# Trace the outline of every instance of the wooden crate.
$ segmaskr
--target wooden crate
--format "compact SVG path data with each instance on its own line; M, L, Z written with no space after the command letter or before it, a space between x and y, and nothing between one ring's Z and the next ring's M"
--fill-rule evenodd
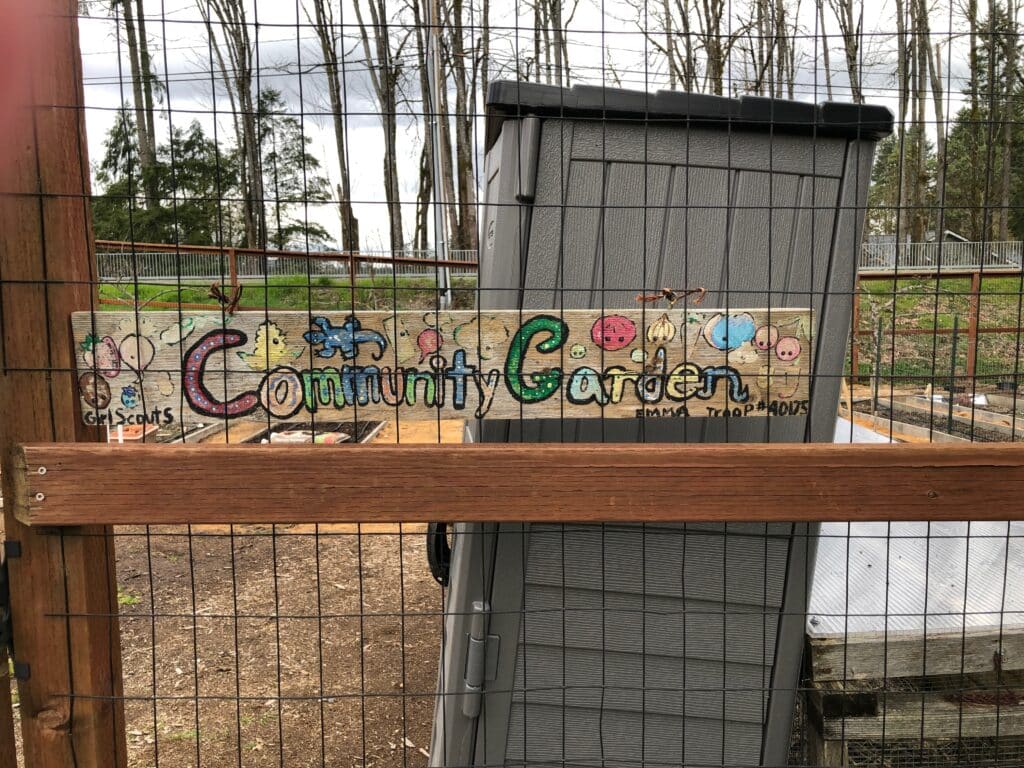
M809 765L854 767L864 765L934 766L959 764L1020 765L1024 756L1024 628L995 628L936 634L906 633L865 633L844 638L812 637L808 641L804 703L807 716L808 761Z

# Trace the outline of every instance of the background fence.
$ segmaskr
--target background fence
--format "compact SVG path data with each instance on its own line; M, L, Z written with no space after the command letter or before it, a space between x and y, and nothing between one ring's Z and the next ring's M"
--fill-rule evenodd
M258 251L253 249L204 247L173 244L142 244L126 242L98 241L96 245L98 271L101 282L129 284L137 280L146 283L202 282L243 280L248 281L278 278L310 279L324 277L345 281L362 278L381 279L416 277L436 277L439 270L446 270L455 278L475 276L477 252L464 250L448 251L445 259L437 259L433 250L408 250L403 252L365 251L350 254L339 252Z

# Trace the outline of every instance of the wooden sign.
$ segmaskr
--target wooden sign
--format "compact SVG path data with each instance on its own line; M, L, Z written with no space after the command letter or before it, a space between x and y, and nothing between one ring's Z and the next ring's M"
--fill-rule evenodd
M403 419L471 418L682 417L786 416L807 414L813 327L810 310L633 310L612 311L418 311L309 314L305 312L241 312L224 317L220 312L124 312L76 313L73 317L83 415L87 424L166 424L232 419L304 421L396 417Z

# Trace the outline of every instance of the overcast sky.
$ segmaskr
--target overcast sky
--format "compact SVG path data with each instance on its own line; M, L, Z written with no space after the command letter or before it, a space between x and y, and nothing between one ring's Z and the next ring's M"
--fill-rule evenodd
M171 126L184 127L194 119L227 144L234 141L226 95L211 75L212 57L195 0L147 0L147 30L157 75L165 87L157 128L157 142L166 142ZM333 186L339 175L323 75L317 67L320 49L299 0L250 1L248 17L257 47L258 85L282 90L290 111L300 118ZM573 83L604 84L651 91L668 86L664 64L650 55L650 47L640 29L652 25L640 0L582 0L568 29ZM346 26L353 50L346 62L352 191L365 249L382 248L388 237L382 178L383 141L361 48L356 46L357 30L350 0L343 0L335 19ZM88 0L80 25L90 157L94 164L103 156L103 141L121 103L132 103L127 50L109 10L109 0ZM869 101L895 108L894 1L868 0L864 3L865 85ZM947 116L957 112L966 69L967 40L949 32L966 26L945 0L932 5L931 24L935 42L942 42L946 70ZM824 66L813 0L800 0L801 39L797 43L799 72L795 98L804 101L826 100ZM532 10L524 3L492 0L491 25L499 39L492 46L494 59L508 63L532 53ZM405 119L399 135L400 167L405 229L411 234L422 131L419 121ZM842 101L849 93L839 37L830 40L834 98ZM337 237L339 230L336 206L326 206L309 214ZM415 80L415 46L410 40L403 58ZM839 33L831 14L826 10L826 32L833 37ZM410 110L418 109L418 89L410 88Z

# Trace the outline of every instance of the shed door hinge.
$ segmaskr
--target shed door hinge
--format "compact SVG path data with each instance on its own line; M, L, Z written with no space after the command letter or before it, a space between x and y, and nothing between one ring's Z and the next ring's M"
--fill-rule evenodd
M465 717L476 718L480 713L484 683L495 680L497 675L498 658L500 647L500 636L489 634L490 605L486 602L478 601L473 603L470 621L470 631L467 637L467 649L462 710Z

